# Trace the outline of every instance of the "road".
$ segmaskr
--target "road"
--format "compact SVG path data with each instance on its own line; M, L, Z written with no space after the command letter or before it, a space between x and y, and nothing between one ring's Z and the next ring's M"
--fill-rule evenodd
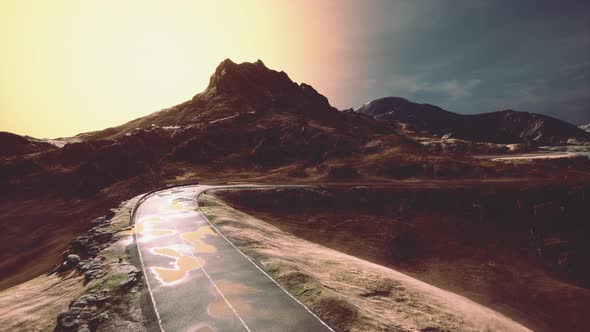
M158 320L158 328L163 331L333 331L328 326L286 291L220 233L204 216L198 209L194 199L198 194L213 187L197 185L195 186L174 188L156 193L140 205L135 216L136 242L151 298Z

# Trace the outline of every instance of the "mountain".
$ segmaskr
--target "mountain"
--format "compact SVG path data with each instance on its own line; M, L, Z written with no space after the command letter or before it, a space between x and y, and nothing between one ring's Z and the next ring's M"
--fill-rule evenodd
M505 144L512 143L531 143L537 145L565 145L569 139L590 142L590 134L571 124L545 115L509 110L471 115L464 115L447 111L434 105L414 103L405 99L397 97L389 97L376 100L365 104L355 111L393 124L398 123L404 123L419 131L434 135L442 135L451 134L452 137L466 140Z
M579 128L587 132L590 132L590 124L586 124L586 125L579 126Z
M87 197L114 188L128 187L130 181L157 183L224 176L228 179L263 178L272 176L280 181L291 178L341 180L423 177L446 178L484 177L539 172L531 167L526 169L505 164L499 165L460 154L439 154L398 132L394 125L355 111L340 111L330 105L327 99L306 83L296 84L284 73L267 68L262 61L237 64L228 59L221 62L214 72L206 89L186 102L112 128L78 135L72 138L61 139L53 144L67 143L60 148L21 149L22 153L0 158L0 195L21 193L25 198L42 191L61 196ZM434 116L449 115L443 110L430 106ZM49 143L29 139L27 144Z
M294 83L286 73L269 69L261 62L237 64L228 59L220 63L210 80L208 87L188 101L117 127L77 136L88 142L115 140L138 135L153 135L163 138L169 146L168 156L173 159L194 162L210 162L214 160L229 158L239 163L252 162L261 166L274 166L302 160L314 163L333 155L347 155L357 150L369 141L372 135L387 134L401 144L413 144L408 140L396 134L388 125L353 112L341 112L330 105L327 99L309 85Z
M286 116L293 120L297 118L309 121L321 121L342 129L348 129L359 126L368 126L381 132L386 126L366 117L361 117L356 114L340 112L331 106L326 98L306 83L298 84L292 81L285 72L274 71L266 67L262 61L237 64L228 59L221 62L210 79L209 85L203 92L196 95L189 101L129 122L120 126L100 131L78 135L78 137L89 140L116 138L134 129L156 127L171 129L205 128L213 124L250 122L259 124L260 120L271 118L278 121L278 115ZM347 120L353 118L363 118L355 123Z
M0 132L0 157L6 157L30 154L35 153L52 150L56 148L55 145L45 141L26 136L21 136L16 134L5 132Z
M82 195L90 195L114 183L143 174L172 174L197 173L189 170L199 169L201 175L204 171L230 169L234 172L249 170L264 174L265 170L274 169L303 176L356 176L357 170L339 170L346 158L359 158L368 144L372 154L392 147L422 153L423 149L413 141L397 133L392 126L364 115L348 111L340 111L330 105L326 98L309 85L294 83L286 73L269 69L261 61L237 64L228 59L219 64L205 90L186 102L112 128L77 135L61 148L34 155L24 154L0 162L0 183L14 184L16 190L21 190L23 181L30 181L32 186L68 191ZM369 144L378 138L378 144Z

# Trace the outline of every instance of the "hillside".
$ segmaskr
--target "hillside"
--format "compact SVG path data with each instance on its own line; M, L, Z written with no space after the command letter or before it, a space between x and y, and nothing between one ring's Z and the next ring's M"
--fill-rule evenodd
M414 103L405 99L397 97L389 97L372 101L360 107L357 112L371 116L376 119L387 121L392 124L399 123L408 124L412 129L434 135L443 135L450 134L455 138L473 141L508 144L513 143L531 143L537 145L565 145L571 139L590 142L590 134L571 124L545 115L509 110L487 113L468 115L464 115L447 111L434 105Z
M6 132L0 132L0 157L6 157L30 154L52 150L56 148L56 146L50 143L28 137Z
M80 134L63 142L71 142L58 149L53 148L43 153L9 158L0 163L0 182L7 184L6 190L30 192L31 188L48 188L61 194L90 195L116 182L151 173L184 176L195 168L222 170L249 170L266 174L272 169L296 178L328 178L349 179L375 176L379 177L402 178L417 176L470 177L488 176L504 172L505 166L498 168L488 162L475 161L467 157L445 156L430 153L414 141L398 133L394 127L384 122L356 112L340 111L331 106L326 98L306 83L294 83L286 73L269 69L261 62L237 64L228 59L220 63L205 90L186 102L115 127L99 131Z
M188 130L197 127L204 128L212 124L255 122L262 120L276 120L277 115L287 117L280 122L284 125L299 125L303 123L288 123L288 120L318 121L343 131L365 127L374 132L386 132L385 126L370 119L356 114L340 112L331 106L326 98L309 85L304 83L298 84L292 81L285 72L274 71L266 67L262 61L238 64L227 59L220 63L210 80L208 87L189 101L129 122L120 126L96 132L81 134L77 136L89 140L116 138L132 130L140 128L161 127L169 130L174 129Z
M286 73L269 69L261 62L237 64L228 59L221 62L211 77L207 89L185 102L116 127L59 140L61 149L45 141L9 134L0 137L0 146L12 147L11 139L20 142L21 149L0 156L0 194L21 193L28 198L38 190L68 196L90 196L118 182L144 176L187 179L197 174L227 172L229 177L241 172L287 177L296 180L400 179L414 177L441 178L475 178L525 174L538 176L546 173L535 167L492 162L461 154L433 152L400 132L391 119L412 120L417 129L494 141L533 140L537 143L562 141L573 126L552 118L512 111L469 116L458 115L431 105L419 105L400 98L388 98L367 104L358 112L337 110L309 84L293 82ZM502 130L474 129L491 124ZM574 127L576 134L590 135Z
M399 133L389 124L355 112L340 111L332 107L327 99L309 85L293 83L285 73L269 69L261 62L236 64L226 59L217 68L205 90L186 102L116 127L60 140L67 143L61 149L45 143L46 151L32 147L39 142L15 135L6 136L32 145L19 154L0 157L0 195L2 203L0 221L9 236L0 246L0 273L8 276L0 288L18 283L49 268L67 243L55 239L71 237L88 227L85 221L98 217L103 209L135 195L166 184L202 181L210 183L253 182L288 183L315 183L323 181L387 181L411 178L447 179L469 178L474 179L507 176L557 176L567 170L563 167L544 173L542 166L514 165L471 158L463 155L430 153L419 144Z

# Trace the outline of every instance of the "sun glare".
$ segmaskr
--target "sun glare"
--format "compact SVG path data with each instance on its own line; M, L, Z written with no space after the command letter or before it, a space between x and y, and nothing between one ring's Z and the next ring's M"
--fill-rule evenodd
M19 1L0 2L0 44L2 55L0 66L0 130L42 137L66 136L117 125L186 100L204 89L217 64L227 57L237 62L262 60L270 67L288 72L294 80L309 82L322 91L329 73L319 73L316 68L327 67L322 61L330 61L323 55L326 41L333 41L338 35L325 36L318 28L318 17L311 16L311 2L302 2L298 5L272 1L151 1ZM324 17L324 26L329 27L330 17Z

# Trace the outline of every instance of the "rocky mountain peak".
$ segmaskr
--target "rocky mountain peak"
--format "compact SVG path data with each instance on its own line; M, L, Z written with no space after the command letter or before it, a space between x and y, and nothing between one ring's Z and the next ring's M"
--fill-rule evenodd
M230 100L239 99L254 107L260 107L265 108L269 107L282 109L297 107L295 106L318 108L331 108L327 99L308 84L298 84L292 81L284 71L278 71L270 69L260 60L251 63L247 62L237 64L228 58L220 63L211 78L208 87L203 93L196 96L217 97Z
M211 77L206 92L221 95L226 95L243 96L255 98L282 95L293 90L298 88L298 85L291 80L286 73L268 69L260 59L252 63L246 62L238 64L228 58L220 63Z

